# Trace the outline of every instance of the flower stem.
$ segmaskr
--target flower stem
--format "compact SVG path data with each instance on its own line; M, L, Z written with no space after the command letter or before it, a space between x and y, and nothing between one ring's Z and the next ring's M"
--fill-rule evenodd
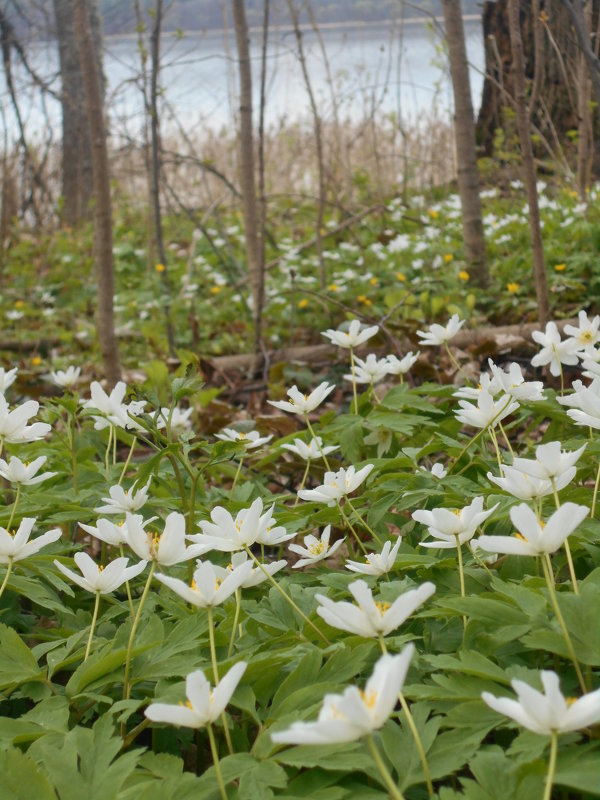
M501 455L499 449L498 441L494 431L491 425L488 429L492 442L494 446L497 458L499 469L500 477L503 477L503 467Z
M133 606L130 587L128 579L125 583L128 600L130 611L131 616L134 617ZM120 544L120 553L121 557L124 557L124 553L123 544Z
M219 677L216 653L213 612L212 607L208 605L207 610L210 649L214 683L215 687L219 682ZM230 737L225 711L223 711L221 717L224 728L224 732L229 753L233 755L233 749Z
M370 734L366 738L371 753L385 784L388 789L391 796L395 800L404 800L404 798L385 765L381 756Z
M150 586L157 562L153 560L151 566L150 570L138 607L133 623L129 638L126 657L123 692L123 699L129 699L131 688L129 684L129 677L131 658L131 653L135 636L141 615L141 612L149 591Z
M431 800L435 797L427 760L420 736L409 707L401 690L398 697L402 708L405 714L407 722L415 743L424 773L427 786L428 793ZM379 642L384 655L388 652L385 643L383 635L379 634Z
M465 590L464 570L463 566L462 547L459 540L459 536L455 535L456 544L460 586L461 598L465 599L466 595ZM463 615L463 626L466 630L467 620L465 615Z
M331 644L323 633L304 613L293 600L269 573L264 567L262 563L258 560L248 547L246 545L245 549L247 553L256 565L263 573L276 590L284 597L289 604L301 617L319 636L323 640L328 647Z
M118 483L120 486L122 482L130 463L133 454L137 439L134 435L132 442L129 452L121 473Z
M304 488L308 474L310 466L311 460L307 459L306 467L304 472L300 486L297 492L301 491ZM298 494L296 494L296 499L293 507L295 508L297 506L299 499Z
M230 491L229 499L231 500L234 491L241 472L242 467L244 459L242 456L239 461L237 470L235 474L234 479Z
M600 459L599 461L598 468L594 488L593 498L590 517L593 519L595 515L596 502L597 498L600 481Z
M554 729L551 733L550 754L547 774L544 793L543 800L551 800L552 790L555 775L558 747L558 733Z
M567 538L564 542L565 551L573 589L574 592L577 596L579 593L578 584L574 568L574 565L569 543ZM554 477L552 477L551 481L555 503L557 511L560 507L560 503Z
M503 426L501 422L498 423L498 424L501 431L507 447L514 461L514 452L509 440L509 439Z
M7 531L11 532L10 531L11 527L19 500L21 491L21 483L17 483L17 489L15 498L9 521L7 527Z
M86 661L89 655L91 648L93 637L95 627L100 603L100 592L96 592L95 604L91 623L90 632L85 653L84 658L84 662Z
M358 404L356 383L355 372L355 367L354 354L353 347L350 347L350 352L351 370L353 391L354 413L356 415L358 415Z
M322 444L320 442L318 437L317 437L311 424L307 413L305 413L304 417L307 428L311 436L316 442L322 457L327 470L331 472L331 469L327 458L323 450Z
M465 379L467 385L470 386L471 382L466 374L450 350L448 343L444 341L446 351L452 362L455 367Z
M448 474L452 468L456 465L471 446L473 444L478 441L485 431L492 426L494 422L498 419L509 405L512 400L509 396L506 403L500 411L491 419L487 428L482 427L479 431L465 446L458 455L448 467Z
M351 532L356 540L364 555L367 555L367 551L363 543L348 517L344 511L338 500L337 504L338 508L346 526Z
M238 624L240 612L241 604L241 593L239 588L235 590L236 608L233 623L230 641L228 649L227 657L230 658L231 656L234 643L236 636L236 629Z
M73 487L76 495L78 492L77 459L75 443L75 432L76 428L75 419L75 414L70 415L68 430L69 434L69 445L71 454L71 458L73 478Z
M348 497L346 497L346 502L351 509L359 520L362 525L371 535L381 548L384 544L376 533L359 514Z
M578 680L583 693L588 691L574 648L571 638L557 600L556 593L553 585L552 570L549 555L545 554L542 558L542 563L545 577L552 605L563 634L569 655L573 663Z
M0 587L0 598L2 597L10 575L12 570L13 559L9 557L7 565L7 571L4 578L1 586Z
M113 426L109 424L109 433L107 446L105 454L105 477L108 482L109 465L109 461L110 451L113 433Z
M207 729L215 772L222 800L228 800L227 794L221 770L218 752L214 735L211 724L207 723Z

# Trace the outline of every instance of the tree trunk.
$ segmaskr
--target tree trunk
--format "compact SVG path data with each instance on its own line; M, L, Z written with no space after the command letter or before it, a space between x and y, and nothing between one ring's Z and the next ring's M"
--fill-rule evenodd
M465 247L465 256L474 280L479 286L486 286L489 281L486 259L476 149L474 115L471 94L469 71L465 42L461 4L460 0L442 0L453 90L455 113L455 133L458 168L458 184L462 210L462 222Z
M252 118L252 93L251 66L249 48L249 34L244 0L231 0L231 4L239 63L240 109L239 151L240 161L240 185L242 196L246 245L246 258L253 304L254 330L254 351L256 356L260 351L262 338L261 334L264 287L264 241L261 235L255 182L254 141Z
M74 228L90 215L90 205L92 186L91 142L83 93L81 70L73 20L73 5L71 0L54 0L54 8L59 54L61 82L62 132L62 196L61 223ZM101 33L97 14L92 14L97 22L91 26L99 72L101 74ZM86 0L86 4L90 13L90 2Z
M97 287L97 323L99 344L102 356L105 376L111 385L117 382L121 376L118 346L114 329L113 297L114 293L114 274L112 248L112 213L106 128L100 87L101 81L93 41L89 15L85 0L73 0L73 17L82 75L84 100L91 134L94 208L94 250Z
M526 102L526 89L525 64L521 34L519 10L519 0L509 0L508 10L510 35L513 59L513 79L515 95L516 119L521 151L523 180L526 188L529 211L529 219L534 277L538 309L539 322L543 327L550 318L546 276L546 269L541 230L539 209L536 184L536 175L530 128L530 115Z

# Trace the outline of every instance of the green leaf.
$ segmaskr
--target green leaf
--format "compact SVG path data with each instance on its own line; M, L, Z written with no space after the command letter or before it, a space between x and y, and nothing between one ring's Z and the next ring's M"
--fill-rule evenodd
M3 800L50 800L56 800L56 795L49 780L32 758L15 748L10 748L6 750L0 750L0 770L2 786L1 793Z
M16 631L0 622L0 689L11 691L20 684L31 681L44 679L44 671L39 667L35 657Z

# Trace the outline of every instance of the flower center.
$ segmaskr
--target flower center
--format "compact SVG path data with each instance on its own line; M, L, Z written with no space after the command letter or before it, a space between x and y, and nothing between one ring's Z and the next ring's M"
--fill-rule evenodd
M363 690L359 690L360 695L363 702L369 709L373 708L376 702L377 698L377 694L374 690L367 693Z
M321 554L327 549L327 545L323 542L319 542L312 544L307 548L312 555L316 556Z
M378 601L375 604L377 608L381 615L383 615L390 607L390 602Z

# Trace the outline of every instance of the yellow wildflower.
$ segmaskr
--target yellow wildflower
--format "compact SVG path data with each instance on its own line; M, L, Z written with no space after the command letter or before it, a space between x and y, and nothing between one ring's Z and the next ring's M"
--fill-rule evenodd
M210 287L210 292L215 295L219 293L220 292L222 287L217 285Z
M165 270L165 265L161 263L157 263L155 266L155 270L160 273L164 272Z
M42 361L41 357L36 355L31 360L31 365L35 367L39 366L42 362Z
M362 304L369 306L371 306L372 302L366 295L362 294L357 297L357 301Z
M298 309L302 309L308 306L309 302L306 298L302 298L297 304Z
M466 282L468 281L470 277L468 272L464 270L462 270L458 272L458 277L461 281Z
M509 282L507 285L507 289L509 293L513 294L517 293L521 285L515 282Z
M428 215L433 219L437 219L439 216L439 212L436 210L432 209L428 209Z
M369 284L373 286L376 286L378 283L378 279L375 277L374 277L369 280Z
M333 283L327 287L329 291L335 292L338 291L339 288L337 284Z
M405 282L406 280L406 276L401 272L397 272L396 275L397 280L401 282Z
M449 263L453 261L453 254L451 253L446 253L443 258L445 263Z
M566 268L566 263L562 263L560 264L556 264L554 268L556 270L554 271L560 272L564 271Z

